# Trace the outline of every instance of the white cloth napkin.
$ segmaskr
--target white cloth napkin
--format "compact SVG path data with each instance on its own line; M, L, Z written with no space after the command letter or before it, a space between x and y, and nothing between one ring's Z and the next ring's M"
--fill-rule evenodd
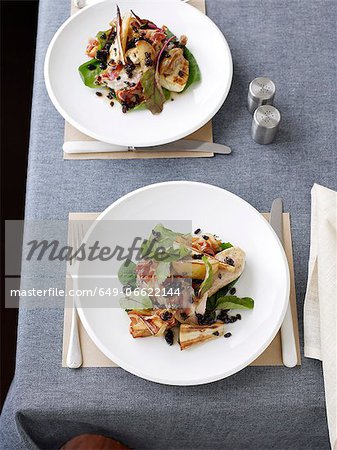
M312 190L311 243L309 266L309 275L304 308L304 352L306 357L322 360L329 432L332 449L337 449L337 192L315 184Z

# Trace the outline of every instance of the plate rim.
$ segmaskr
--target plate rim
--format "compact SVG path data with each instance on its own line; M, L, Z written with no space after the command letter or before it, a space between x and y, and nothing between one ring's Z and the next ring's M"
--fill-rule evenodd
M145 147L161 145L177 141L186 137L200 129L218 113L227 98L230 91L233 79L233 61L229 45L224 35L218 26L205 14L191 5L180 0L169 0L173 3L184 5L188 8L192 8L205 19L209 21L211 25L216 29L226 48L227 54L229 61L229 75L227 84L223 94L219 99L215 107L207 116L196 125L192 127L187 131L179 133L174 138L158 139L150 143L144 143L137 144L136 142L127 144L112 138L101 141L109 144L125 146L132 146L140 148ZM49 75L50 62L53 49L58 38L65 28L74 20L81 15L103 3L116 3L116 0L103 0L86 7L71 15L58 29L53 36L48 46L45 57L44 64L44 79L47 92L52 103L60 115L70 124L75 128L84 134L100 142L102 138L96 133L91 131L77 122L76 120L69 116L59 102L53 90ZM121 3L127 3L128 0L121 0Z
M147 185L132 191L121 197L111 204L101 213L90 227L85 236L84 240L90 235L95 227L95 222L102 220L107 213L124 201L138 194L157 187L177 185L179 186L183 185L206 186L209 188L224 192L238 199L251 209L271 232L280 251L284 263L286 280L285 295L282 312L269 338L247 361L228 371L224 374L219 374L190 381L186 380L163 380L162 378L142 373L142 371L129 364L122 361L111 352L96 336L89 324L80 303L80 299L75 299L77 309L79 317L86 331L95 344L110 360L114 362L121 368L132 374L149 381L165 385L180 386L193 386L206 384L222 380L246 368L262 354L274 339L280 329L286 313L289 302L290 294L290 273L288 261L283 247L276 233L268 221L264 218L260 212L247 201L241 197L223 188L207 183L191 181L167 181ZM79 262L74 265L74 273L78 276ZM74 276L75 287L78 288L78 277Z

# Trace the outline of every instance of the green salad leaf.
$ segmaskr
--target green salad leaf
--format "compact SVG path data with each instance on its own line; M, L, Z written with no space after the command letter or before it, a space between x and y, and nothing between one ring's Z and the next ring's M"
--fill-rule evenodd
M162 261L161 263L160 261L156 269L156 277L159 284L163 283L170 275L170 263Z
M126 260L122 266L120 268L118 272L118 278L121 283L125 286L129 286L133 288L136 288L137 284L136 282L137 278L136 269L136 264L130 260Z
M158 224L153 230L148 240L145 240L141 248L142 257L150 258L160 262L165 262L167 263L177 261L191 254L191 251L187 248L177 243L176 240L179 237L184 235L165 228L162 224Z
M111 30L108 30L104 31L99 31L96 35L96 39L98 40L99 44L98 48L99 50L103 49L106 44L108 40L108 36L109 36ZM108 41L111 42L111 39Z
M157 224L152 231L152 232L148 239L144 244L142 248L142 255L147 257L151 257L153 253L153 250L159 246L166 248L172 247L178 237L183 235L173 231L165 227L161 224Z
M100 67L100 63L99 61L95 59L91 59L83 64L78 69L83 82L85 85L91 88L97 88L99 87L95 84L96 78L96 76L100 74L103 71Z
M204 280L200 287L199 294L199 296L201 296L210 289L213 283L213 271L212 266L207 257L203 255L202 260L206 266L206 275Z
M221 243L220 246L222 250L225 250L233 247L233 245L229 242L225 243Z
M184 54L185 58L189 61L189 77L186 85L183 91L183 92L187 90L191 85L200 81L201 81L201 72L198 64L194 56L190 50L186 47L184 49Z
M172 247L165 250L166 249L160 249L153 255L153 259L157 261L162 262L170 263L176 261L178 261L190 255L190 250L182 246L180 246L176 248Z
M215 310L216 305L219 298L224 297L228 294L228 293L235 285L239 279L240 277L235 280L229 284L223 287L218 291L210 297L209 297L207 301L206 310L209 311Z
M126 310L138 310L149 309L153 309L153 304L151 300L148 296L136 295L132 294L131 296L125 297L120 299L120 307Z
M218 298L215 306L215 310L231 310L244 309L248 309L250 310L254 308L254 301L252 298L248 297L240 298L236 296L232 296L228 295L230 296L226 296Z
M145 104L148 109L154 114L160 114L163 110L163 106L165 102L165 97L161 87L157 80L156 71L154 67L149 67L143 74L141 78L141 82L145 99Z
M147 109L147 106L145 101L141 103L133 108L129 110L129 112L138 111L142 110ZM162 88L163 93L166 101L170 99L171 97L171 92L164 88Z

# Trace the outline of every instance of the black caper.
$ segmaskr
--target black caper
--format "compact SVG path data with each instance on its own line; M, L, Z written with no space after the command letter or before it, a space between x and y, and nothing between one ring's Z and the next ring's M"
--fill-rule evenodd
M164 321L167 321L172 319L173 315L173 314L168 311L164 311L161 315L161 319Z
M172 330L168 330L165 335L165 341L166 341L168 345L172 346L174 341L174 335Z
M225 259L225 263L231 266L235 266L235 263L233 259L229 257L226 257Z
M152 235L153 235L155 240L157 240L161 237L161 233L158 231L152 230Z

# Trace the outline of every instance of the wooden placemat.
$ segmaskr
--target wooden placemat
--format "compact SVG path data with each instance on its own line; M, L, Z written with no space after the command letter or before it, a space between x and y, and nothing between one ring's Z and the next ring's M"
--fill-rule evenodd
M172 158L201 157L213 157L215 153L208 152L179 151L178 147L176 152L136 152L128 151L122 152L100 153L96 152L90 153L63 153L64 160L83 160L106 159L149 159ZM94 141L94 139L82 133L67 122L65 122L65 128L64 141L67 142ZM206 125L191 135L186 138L189 139L193 139L208 142L213 142L213 136L212 123L210 120ZM206 9L205 0L191 0L189 3L204 13L206 13ZM78 8L74 6L72 0L71 14L78 12Z
M298 322L296 300L296 298L293 259L291 230L290 217L289 213L284 213L284 230L285 252L289 263L290 279L290 298L293 320L294 332L296 341L298 362L297 365L301 365L301 360L299 340ZM108 358L100 351L89 337L80 321L79 322L79 330L83 361L83 367L119 367ZM279 332L264 353L251 364L254 366L283 366L282 358L281 337ZM71 279L67 278L66 285L66 291L64 317L62 367L66 367L66 356L69 340L72 310L72 299L68 294L72 284ZM81 221L81 225L87 230L99 215L98 213L70 213L69 217L69 221ZM262 215L268 220L271 214L267 213Z

